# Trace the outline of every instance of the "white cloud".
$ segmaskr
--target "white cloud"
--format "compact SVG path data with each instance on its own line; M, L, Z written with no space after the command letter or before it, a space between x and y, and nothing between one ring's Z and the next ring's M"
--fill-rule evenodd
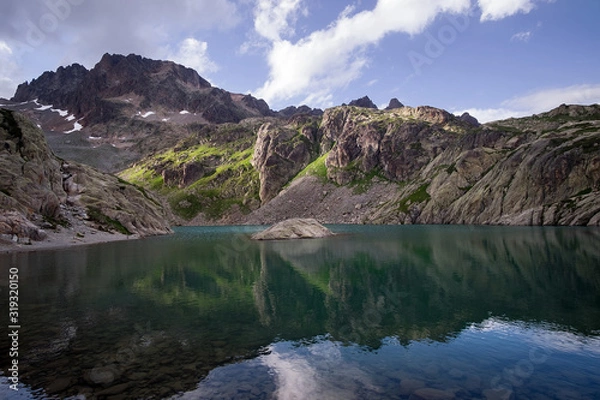
M310 345L299 351L288 343L276 343L269 346L269 353L260 357L264 365L268 367L276 385L275 397L283 400L316 399L347 399L356 398L355 388L358 386L371 388L375 391L382 390L373 381L371 376L364 372L358 362L344 361L344 368L337 368L340 364L347 349L337 343L329 341L322 341Z
M511 37L511 41L515 41L528 42L532 36L534 34L530 31L525 31L527 32L521 32L517 33Z
M522 117L549 111L557 107L562 104L576 104L587 105L596 103L600 104L600 84L586 84L582 85L574 85L569 87L541 90L525 95L504 101L499 108L480 109L474 108L456 112L457 115L467 112L478 119L482 123L514 117Z
M365 51L368 46L376 44L387 34L401 32L413 35L421 32L441 13L457 13L466 12L470 5L470 0L378 0L374 9L351 15L353 8L346 8L334 23L322 30L316 31L294 43L281 39L271 31L267 35L273 42L268 55L268 62L270 69L270 77L255 93L269 102L287 100L300 96L306 96L302 102L314 104L320 107L328 105L323 103L331 97L331 92L335 89L344 87L359 77L362 71L370 63ZM258 4L272 3L260 0Z
M11 98L14 93L17 83L14 79L21 76L20 69L15 60L12 48L5 42L0 40L0 97Z
M195 38L187 38L181 42L178 49L175 53L168 56L168 58L175 62L194 69L201 75L207 73L218 71L218 66L211 60L208 54L208 44L205 42L196 40Z
M256 32L265 38L274 41L280 40L282 36L290 36L294 34L294 29L292 25L294 24L298 14L303 11L305 13L302 9L302 0L258 0L255 12L255 19L254 24Z
M499 20L513 15L519 13L529 13L535 6L532 0L478 0L478 4L482 11L481 21L490 21Z
M548 89L535 92L506 101L502 104L510 108L528 110L532 111L536 113L547 111L564 103L569 104L585 104L600 103L600 84L584 84L582 85L575 85L563 88Z
M495 21L503 19L519 13L523 13L526 14L533 10L536 6L536 2L541 2L552 3L557 0L478 0L478 4L482 12L481 21Z
M527 112L511 110L502 108L491 108L487 109L473 108L462 110L453 113L459 116L466 112L477 119L480 123L484 123L488 122L529 115Z
M0 54L5 54L12 55L13 53L12 49L10 48L6 42L2 41L0 41Z

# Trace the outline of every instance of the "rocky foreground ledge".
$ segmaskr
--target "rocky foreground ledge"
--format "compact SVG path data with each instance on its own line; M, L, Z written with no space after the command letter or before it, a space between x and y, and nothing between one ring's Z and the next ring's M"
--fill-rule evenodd
M252 239L257 240L272 240L295 239L318 238L322 238L335 235L330 230L322 225L316 219L309 219L293 218L278 223L261 232L252 235Z
M53 245L60 243L67 246L74 242L98 242L171 233L169 213L161 203L160 199L144 189L130 184L114 176L100 172L88 166L65 161L55 156L49 148L43 133L34 123L21 114L0 107L0 143L4 144L0 150L0 249L19 250L19 246L40 244Z

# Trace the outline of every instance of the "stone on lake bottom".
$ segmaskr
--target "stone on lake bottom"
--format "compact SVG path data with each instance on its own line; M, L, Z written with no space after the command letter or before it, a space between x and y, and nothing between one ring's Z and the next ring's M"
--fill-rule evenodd
M70 387L73 382L72 382L71 378L59 378L55 380L47 387L46 392L49 394L59 394L61 393Z
M455 392L448 390L444 391L442 390L431 388L423 388L421 389L417 389L409 398L409 400L451 400L455 399Z
M487 389L483 391L483 394L486 400L510 400L514 398L513 391L508 389L500 388L498 389Z
M123 383L118 385L110 387L101 391L96 394L99 396L111 396L120 394L124 392L130 388L131 387L131 383Z

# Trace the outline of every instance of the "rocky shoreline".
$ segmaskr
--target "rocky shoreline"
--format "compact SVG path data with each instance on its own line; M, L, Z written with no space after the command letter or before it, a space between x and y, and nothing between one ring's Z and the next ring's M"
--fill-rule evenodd
M67 230L60 232L49 232L46 238L40 241L32 241L28 243L20 243L16 242L8 235L3 235L0 238L0 254L24 252L70 248L75 246L88 245L118 241L139 239L141 235L128 235L117 233L111 233L94 230L90 230L84 233L80 231Z
M19 221L32 229L35 235L26 235L10 234L4 233L0 234L0 254L4 253L23 252L62 249L77 246L119 241L140 239L145 236L138 233L128 234L117 232L111 232L99 229L90 221L83 219L81 215L73 215L73 209L65 209L62 214L67 226L48 227L48 229L41 229L31 222L18 218Z

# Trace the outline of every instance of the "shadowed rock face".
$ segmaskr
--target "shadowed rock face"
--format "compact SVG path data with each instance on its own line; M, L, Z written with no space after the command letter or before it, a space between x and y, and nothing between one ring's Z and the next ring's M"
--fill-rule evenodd
M480 124L478 120L467 112L466 112L462 114L460 118L461 120L467 122L476 127L480 126Z
M323 110L319 109L314 109L304 105L298 107L294 106L290 106L278 111L278 115L284 117L292 117L296 115L307 114L305 115L319 116L323 116Z
M66 201L67 195L63 189L59 162L52 154L41 131L34 126L22 116L5 109L0 109L0 142L4 143L0 151L0 207L4 210L13 210L25 215L38 214L50 219L57 219L60 215L60 205Z
M314 219L289 219L276 224L262 232L253 235L251 239L258 240L269 240L292 239L320 238L333 236L333 234L330 230L323 226Z
M396 98L392 98L389 103L388 107L385 108L385 110L389 110L396 109L404 107L404 105Z
M99 172L88 166L65 162L55 157L48 147L42 132L23 116L5 109L0 109L0 142L3 146L0 150L0 234L12 235L24 240L41 240L46 236L39 228L53 230L58 225L70 225L77 219L100 230L113 231L130 234L150 235L170 232L167 215L157 199L150 194L113 176Z
M368 96L367 96L362 97L362 98L354 100L349 103L349 106L353 106L362 108L377 109L377 107Z

